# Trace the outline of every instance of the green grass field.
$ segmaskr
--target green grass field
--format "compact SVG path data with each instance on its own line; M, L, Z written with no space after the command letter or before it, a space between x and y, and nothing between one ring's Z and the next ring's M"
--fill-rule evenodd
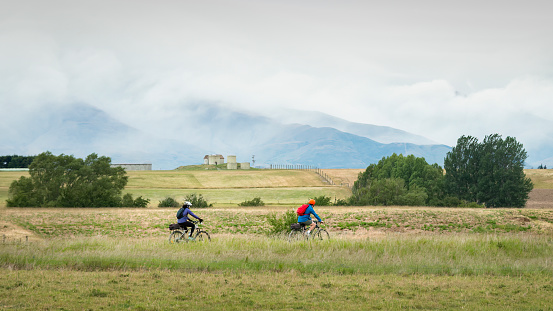
M283 235L268 235L271 227L267 219L273 215L280 217L294 210L297 204L314 195L348 195L347 188L329 186L309 172L252 170L245 173L197 170L130 172L128 192L155 200L171 195L180 200L188 193L200 193L216 204L211 208L193 210L205 220L202 226L211 234L212 242L169 244L167 226L175 221L176 208L123 208L0 208L0 231L3 237L0 247L0 310L173 310L192 309L215 310L512 310L553 310L553 209L477 209L410 207L316 207L332 240L288 243ZM0 199L5 200L9 184L25 172L0 172ZM263 207L237 207L236 203L258 196L271 205ZM542 178L540 184L548 186L548 178L538 175L531 178Z

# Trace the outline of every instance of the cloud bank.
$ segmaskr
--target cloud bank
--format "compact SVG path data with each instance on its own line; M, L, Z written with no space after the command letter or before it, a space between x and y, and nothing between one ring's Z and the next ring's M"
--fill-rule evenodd
M201 101L215 102L242 110L268 115L273 111L286 108L321 111L353 122L390 126L426 137L439 143L454 145L460 135L482 136L494 133L515 137L526 146L534 148L549 143L553 128L553 42L551 38L553 2L545 1L464 1L460 3L437 1L389 1L385 3L369 1L201 1L37 1L4 1L0 17L0 108L4 117L0 128L14 140L26 133L20 128L37 125L25 123L43 110L84 103L97 107L124 124L170 139L182 135L189 104ZM167 122L177 112L182 115L184 124Z

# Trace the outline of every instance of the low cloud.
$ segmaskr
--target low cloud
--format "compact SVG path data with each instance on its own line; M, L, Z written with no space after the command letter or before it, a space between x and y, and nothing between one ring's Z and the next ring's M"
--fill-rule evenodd
M439 143L454 145L460 135L482 136L494 133L516 137L530 146L542 144L553 131L551 124L553 89L553 47L549 38L553 23L549 16L553 4L538 1L503 3L462 2L449 7L438 0L400 6L349 1L340 4L324 1L290 2L248 1L204 3L163 1L156 3L136 1L86 1L79 3L63 1L31 1L32 4L10 3L10 9L0 13L0 108L5 119L0 128L18 138L20 128L38 126L27 123L45 109L84 103L97 107L122 123L166 138L178 138L180 129L186 126L190 103L213 102L239 109L267 115L274 109L289 108L320 111L355 122L390 126L424 136Z

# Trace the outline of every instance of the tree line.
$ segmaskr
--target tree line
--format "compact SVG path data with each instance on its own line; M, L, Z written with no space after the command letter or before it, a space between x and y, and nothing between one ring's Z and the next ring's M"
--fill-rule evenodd
M29 166L29 177L23 176L11 183L9 190L7 203L7 207L146 207L150 200L139 197L134 199L131 194L122 195L122 191L128 182L128 178L124 169L120 167L111 167L111 159L94 153L83 159L63 154L56 156L49 152L44 152L36 157Z
M532 181L524 175L524 163L528 155L523 147L514 137L503 138L497 134L486 136L482 143L472 136L463 136L457 140L457 144L446 156L443 168L436 164L429 165L423 158L418 158L412 155L406 156L394 154L381 160L376 164L371 164L364 172L360 173L353 187L352 196L341 203L345 205L417 205L455 207L524 207L533 188Z
M31 163L32 163L36 156L26 156L12 155L8 155L6 156L0 156L0 168L28 168Z

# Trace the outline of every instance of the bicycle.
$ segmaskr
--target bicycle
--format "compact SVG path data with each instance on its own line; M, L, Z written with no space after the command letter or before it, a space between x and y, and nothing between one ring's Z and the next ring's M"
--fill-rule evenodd
M200 226L201 222L193 220L189 220L193 223L196 224L195 233L193 233L193 239L191 240L188 239L188 227L182 228L177 224L172 224L168 227L171 231L169 237L169 243L173 244L183 242L193 241L200 242L211 241L209 233L201 229Z
M297 223L292 225L290 233L288 235L288 241L290 242L308 240L326 240L330 239L329 233L323 228L319 227L320 221L313 221L316 225L312 231L309 236L305 233L308 231L307 226Z

